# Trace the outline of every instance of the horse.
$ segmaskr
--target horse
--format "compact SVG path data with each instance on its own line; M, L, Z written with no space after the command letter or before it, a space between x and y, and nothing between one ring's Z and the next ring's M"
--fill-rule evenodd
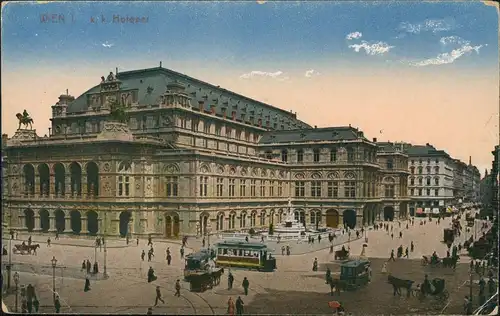
M217 285L220 284L222 274L224 274L224 268L221 268L216 271L212 272L211 276L212 278L212 283L213 285Z
M18 119L19 120L19 124L18 129L21 129L21 124L22 124L27 127L28 127L29 125L30 129L32 129L32 125L34 122L34 120L28 116L29 117L26 117L22 114L21 113L17 113L16 116Z
M456 268L456 265L459 259L459 257L457 256L455 257L447 257L443 258L442 263L444 268L445 267Z
M40 246L39 244L31 244L33 245L29 245L27 246L28 252L30 255L33 250L33 255L37 255L36 249L41 247Z
M349 255L349 251L345 250L336 250L334 254L334 259L336 260L340 260L347 259Z
M411 290L414 281L401 279L391 276L393 275L388 275L388 283L392 285L393 287L394 293L393 291L394 297L397 294L401 295L401 291L400 290L401 288L405 288L407 292L407 297L411 297L410 296L412 292L412 288Z
M330 278L327 283L331 286L330 287L331 292L330 293L332 297L334 292L333 288L334 289L335 287L335 291L340 297L340 292L342 291L346 291L347 289L347 282L343 280Z

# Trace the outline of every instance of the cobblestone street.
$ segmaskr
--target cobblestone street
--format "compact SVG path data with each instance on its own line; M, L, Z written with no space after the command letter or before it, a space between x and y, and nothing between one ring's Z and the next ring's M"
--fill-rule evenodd
M327 302L331 300L329 286L325 285L324 275L327 264L335 274L339 272L339 263L334 261L329 251L328 240L323 245L326 249L316 250L317 245L299 244L302 253L309 249L310 253L287 256L277 255L277 270L272 273L241 270L233 270L235 288L227 291L227 277L223 277L220 285L203 293L189 292L189 284L183 281L183 262L180 258L180 244L154 240L155 256L151 262L141 261L140 254L148 242L142 239L137 247L134 240L128 247L107 247L107 269L109 280L91 280L91 291L84 293L84 272L80 270L82 261L87 258L93 263L95 255L102 271L105 251L91 247L80 247L81 240L75 240L74 246L54 244L50 247L42 243L37 255L12 255L13 271L19 271L21 285L34 284L41 304L40 312L53 313L52 298L52 270L50 261L53 255L58 259L55 276L57 293L61 296L62 312L87 313L143 313L154 304L156 285L160 286L166 302L154 308L154 314L225 314L228 297L242 296L248 313L329 313ZM407 245L412 239L415 244L415 250L408 259L399 259L388 265L388 271L397 276L421 283L426 272L430 278L438 276L446 278L446 286L450 293L450 302L444 313L460 313L463 296L468 293L468 287L463 284L468 278L468 259L463 257L455 272L451 269L423 267L420 262L421 254L430 255L435 249L441 257L445 255L446 247L441 241L443 228L448 226L451 220L447 219L437 225L434 221L421 226L417 218L414 225L406 229L404 224L392 223L394 230L394 240L384 230L368 231L368 245L366 255L371 258L373 269L373 280L369 285L355 292L342 293L340 298L348 311L358 314L439 313L447 302L437 302L430 298L422 304L417 298L396 297L392 296L392 287L386 282L386 274L381 274L381 268L391 249ZM354 257L360 254L364 238L348 242ZM159 278L154 282L147 284L146 272L151 265ZM241 285L244 276L250 280L250 294L244 297ZM176 279L182 280L181 298L173 297ZM171 266L166 265L165 254L167 246L172 251L173 259ZM187 245L199 250L201 240L192 238ZM312 273L312 263L315 257L320 263L320 271ZM11 309L14 305L14 295L8 295L4 300ZM3 256L2 265L8 262L8 256ZM403 230L403 239L399 238L399 229ZM367 304L359 304L360 299ZM68 243L74 241L67 238ZM117 244L122 241L112 241Z

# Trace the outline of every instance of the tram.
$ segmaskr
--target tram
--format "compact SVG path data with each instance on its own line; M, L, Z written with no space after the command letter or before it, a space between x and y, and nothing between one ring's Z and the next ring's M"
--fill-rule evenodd
M272 250L262 243L253 243L241 241L223 241L213 245L216 249L216 265L222 267L235 267L253 269L270 272L276 270L276 259L271 254Z

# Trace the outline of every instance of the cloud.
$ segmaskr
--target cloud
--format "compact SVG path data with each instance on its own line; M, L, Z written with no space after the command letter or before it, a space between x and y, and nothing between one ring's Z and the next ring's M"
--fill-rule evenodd
M346 38L347 40L358 39L362 37L362 33L357 31L353 32L352 32L346 35Z
M448 53L443 53L434 58L427 59L417 62L409 62L410 65L419 67L422 66L436 65L451 64L460 57L468 55L474 51L479 55L479 51L484 45L473 46L466 44L461 47L457 49L455 49Z
M240 78L245 79L250 79L256 77L269 77L280 81L284 81L289 79L290 78L286 76L282 76L285 74L281 71L272 72L258 71L251 71L251 72L241 75Z
M399 29L408 33L417 34L424 32L431 32L435 33L445 31L449 31L455 29L457 26L455 22L451 19L428 19L423 22L413 24L408 22L403 22L399 24Z
M444 45L456 44L461 46L470 44L470 42L465 40L462 38L458 36L446 36L448 37L442 37L440 40L440 42L443 46Z
M387 44L389 43L378 41L380 42L376 42L370 43L366 41L362 41L362 43L360 44L354 44L347 46L352 49L356 52L360 52L361 49L364 49L367 55L382 55L390 51L390 49L394 48L394 46L391 46Z
M108 48L110 48L114 46L114 44L110 43L107 42L107 41L104 43L102 43L102 46Z
M310 78L314 76L320 75L318 74L320 73L313 69L309 69L311 70L307 70L304 75L306 76L304 77Z

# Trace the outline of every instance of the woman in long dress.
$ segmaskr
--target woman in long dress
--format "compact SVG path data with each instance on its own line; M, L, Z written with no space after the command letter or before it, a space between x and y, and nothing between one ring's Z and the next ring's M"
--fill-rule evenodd
M228 301L228 309L227 311L228 315L233 316L234 314L235 306L234 302L231 297L230 297Z
M381 273L382 272L383 273L387 273L387 263L386 261L383 265Z

